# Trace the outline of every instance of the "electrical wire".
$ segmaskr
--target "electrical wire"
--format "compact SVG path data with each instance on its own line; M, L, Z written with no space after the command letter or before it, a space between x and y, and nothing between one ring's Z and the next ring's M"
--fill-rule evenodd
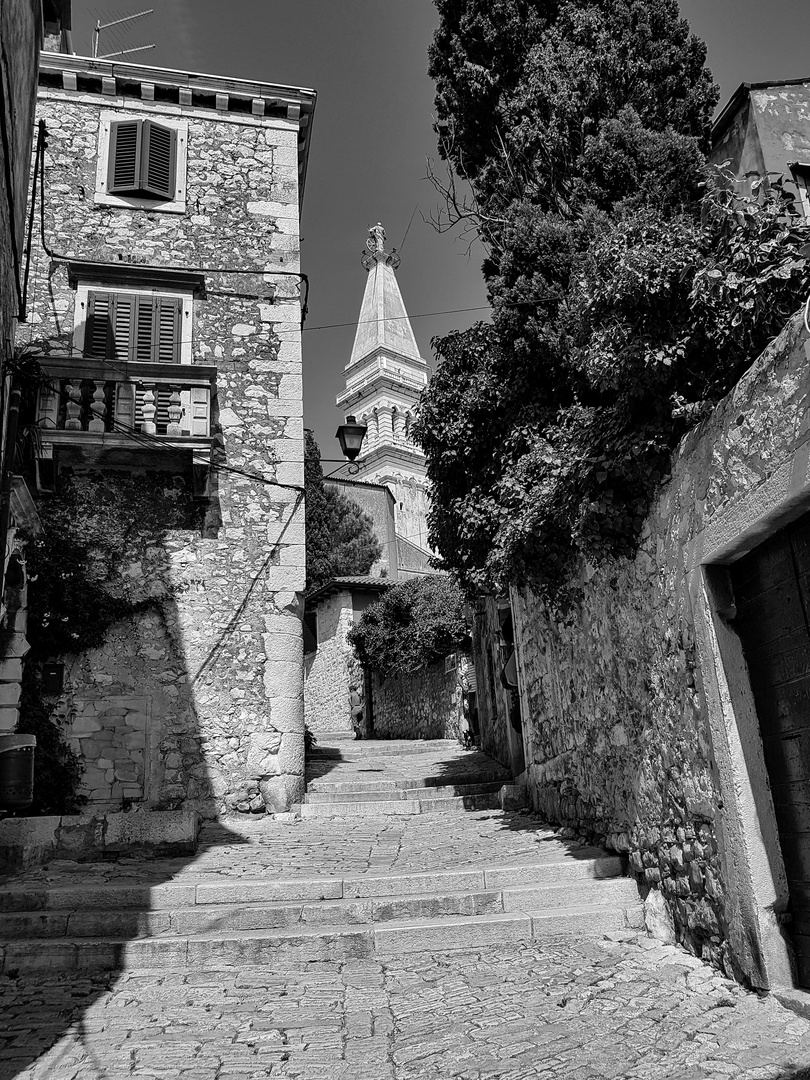
M197 267L171 264L159 265L129 262L119 263L77 256L70 256L52 251L47 241L45 227L45 202L44 155L47 132L45 122L42 118L39 122L36 154L42 155L43 166L40 170L40 236L42 247L48 257L54 262L66 264L100 265L109 266L123 272L128 268L177 272L188 274L228 274L254 276L273 276L296 277L303 286L300 331L303 331L307 313L310 287L308 275L300 271L287 271L266 267L256 268L234 267Z
M112 433L123 435L139 446L150 449L160 448L165 453L168 447L164 438L141 431L136 431L111 417ZM266 485L301 492L305 490L303 486L299 485L286 484L265 477L260 474L215 462L211 462L209 467L214 471L238 475ZM60 394L60 388L51 383L42 384L53 393ZM55 426L51 428L46 428L43 430L62 430Z

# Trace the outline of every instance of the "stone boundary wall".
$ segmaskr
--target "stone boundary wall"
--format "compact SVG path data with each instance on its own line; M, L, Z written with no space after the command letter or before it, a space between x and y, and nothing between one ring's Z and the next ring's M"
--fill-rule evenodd
M786 956L778 922L787 898L767 779L755 760L759 742L755 716L748 735L734 709L733 673L724 672L716 639L733 633L711 607L712 574L810 505L807 462L810 346L797 316L704 423L687 435L673 456L672 473L645 522L640 549L633 560L613 560L597 569L584 565L576 583L581 599L564 609L552 609L527 589L512 595L524 711L527 779L535 808L548 819L626 854L643 893L659 892L655 903L686 948L757 987L791 979L779 957ZM748 679L739 646L737 667Z
M316 650L305 655L304 711L306 727L316 736L321 732L351 731L350 673L354 654L346 639L347 634L353 623L352 592L346 590L337 593L320 602L317 608L318 641Z
M149 813L91 813L76 815L8 818L0 822L0 874L15 873L59 859L74 862L100 862L132 853L160 856L178 855L196 852L201 819L195 811L153 811Z
M443 660L411 675L383 678L374 671L371 678L373 710L373 737L396 739L450 739L459 737L464 726L463 695L455 670L445 673Z

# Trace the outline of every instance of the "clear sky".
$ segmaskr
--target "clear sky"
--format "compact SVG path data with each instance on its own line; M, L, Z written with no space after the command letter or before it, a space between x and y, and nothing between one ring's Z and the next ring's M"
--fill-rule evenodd
M381 220L392 245L403 248L398 280L411 316L478 307L487 304L479 267L483 253L449 234L439 235L421 219L436 210L437 197L425 177L425 156L437 157L432 129L433 87L426 73L426 51L438 18L432 0L108 0L73 0L75 52L90 54L91 26L153 6L155 14L102 35L101 53L154 41L156 49L132 56L135 62L313 88L318 92L302 224L302 263L311 280L310 310L304 340L305 422L315 430L324 458L338 457L334 433L341 417L334 405L353 340L353 327L317 328L357 320L366 276L359 262L368 226ZM804 0L681 0L681 11L709 47L709 62L726 100L740 82L810 76L810 2ZM488 316L485 310L412 319L424 358L431 359L430 338ZM414 208L419 206L404 245L402 241Z

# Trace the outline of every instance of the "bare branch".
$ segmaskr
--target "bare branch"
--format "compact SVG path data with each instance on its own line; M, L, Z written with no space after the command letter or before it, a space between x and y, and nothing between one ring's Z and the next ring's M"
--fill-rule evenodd
M475 188L467 175L462 156L456 152L451 138L442 138L441 147L442 157L448 162L453 161L455 168L447 165L446 178L438 175L431 158L426 159L426 177L441 198L442 204L427 221L437 232L443 233L461 225L461 237L468 241L467 255L477 238L489 250L501 251L497 226L503 226L508 223L506 219L485 213L482 209ZM466 183L468 191L462 195L457 188L457 177Z

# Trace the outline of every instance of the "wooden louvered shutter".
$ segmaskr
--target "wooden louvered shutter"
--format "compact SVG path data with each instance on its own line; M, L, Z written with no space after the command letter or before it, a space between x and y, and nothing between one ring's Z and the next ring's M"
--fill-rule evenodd
M110 318L111 334L111 340L108 344L107 358L125 362L132 359L135 334L134 329L134 324L136 305L134 296L123 294L110 294L111 314Z
M108 180L108 193L132 193L140 188L140 174L142 158L142 130L143 120L113 121L110 126Z
M113 294L90 291L88 295L88 309L84 342L84 356L106 358L111 344L111 321L114 298Z
M183 410L183 415L180 422L183 434L189 434L196 437L208 437L210 432L210 387L192 387L181 392L181 403Z
M155 333L155 312L156 304L152 297L137 296L135 300L135 329L132 359L139 362L149 362L153 361Z
M131 354L134 336L135 298L129 295L91 291L88 295L88 315L85 333L84 352L86 356L119 361L126 361L132 358Z
M176 186L176 158L177 134L175 130L162 126L151 121L143 121L142 141L141 146L140 190L153 196L169 199L174 199Z
M180 350L181 346L182 324L182 301L177 298L156 298L155 303L154 334L154 347L153 358L156 362L177 364L181 362Z

